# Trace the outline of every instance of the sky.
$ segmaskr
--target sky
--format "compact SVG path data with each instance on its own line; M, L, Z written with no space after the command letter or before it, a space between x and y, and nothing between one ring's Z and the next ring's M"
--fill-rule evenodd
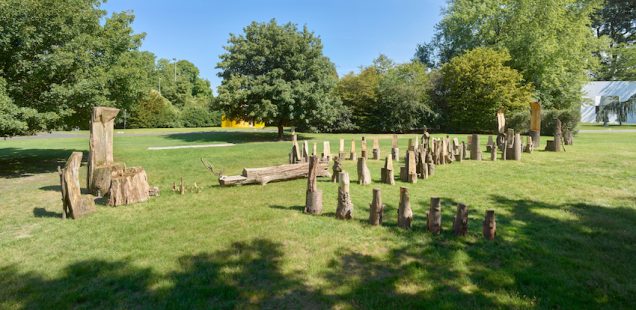
M280 23L292 22L301 27L305 25L322 39L324 53L336 66L338 73L342 75L368 65L381 53L399 63L409 61L413 57L417 44L429 41L434 32L434 27L440 19L445 0L395 0L391 1L361 0L239 0L217 1L191 0L109 0L101 7L109 13L130 10L136 17L132 27L136 33L147 33L141 49L152 52L159 58L190 60L199 68L202 76L210 81L214 90L221 82L215 67L231 33L240 34L245 26L253 21L266 22L274 18Z

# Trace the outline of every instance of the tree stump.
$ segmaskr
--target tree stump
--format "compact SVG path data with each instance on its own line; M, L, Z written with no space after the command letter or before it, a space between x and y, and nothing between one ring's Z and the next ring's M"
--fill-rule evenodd
M494 240L494 239L496 235L496 228L495 211L493 210L487 210L483 224L483 234L486 239L490 240Z
M396 134L393 134L392 137L392 143L391 154L393 159L399 161L400 155L398 144L398 138Z
M336 219L342 219L349 220L353 218L353 206L350 195L349 190L349 176L347 172L341 172L339 178L340 179L338 193L338 203L336 213Z
M501 159L505 161L507 159L508 147L508 142L506 141L504 141L502 149L502 157Z
M428 177L428 169L426 161L426 149L421 149L416 152L417 163L416 172L418 176L422 179L427 179Z
M534 150L534 144L532 140L531 136L527 136L526 138L526 142L525 146L523 150L523 152L530 153Z
M381 190L377 188L372 190L373 198L370 207L369 224L376 226L382 224L384 205L382 204L381 195Z
M407 152L406 164L407 182L412 183L416 183L417 181L416 162L415 157L415 153L412 149Z
M496 161L497 149L498 148L493 145L494 146L490 147L490 157L491 161Z
M331 158L330 143L329 141L324 141L323 144L323 151L322 156L323 160L328 162Z
M332 168L332 176L331 181L334 183L339 183L339 173L343 171L342 166L342 162L341 157L336 157L335 156L334 161Z
M64 168L59 171L61 175L61 187L63 207L63 218L78 219L88 214L95 212L94 197L90 195L81 195L81 190L79 180L79 172L82 156L82 152L73 152L69 157Z
M561 146L562 142L562 125L561 121L557 118L555 121L555 125L554 142L554 152L560 152L562 148Z
M349 160L355 160L356 157L356 153L355 140L352 140L351 142L351 146Z
M394 185L394 181L393 162L391 156L387 156L385 160L385 163L384 168L381 168L381 181L386 184Z
M310 155L315 156L317 156L318 155L317 150L317 144L315 141L313 144L312 154Z
M149 187L146 174L143 168L139 167L135 167L131 168L128 168L122 172L114 173L111 178L111 189L108 204L114 206L126 205L141 202L146 202L149 198Z
M513 157L513 159L517 161L521 160L522 146L521 137L519 133L516 133L514 137Z
M464 204L459 203L457 206L456 216L455 216L453 224L453 228L455 235L460 236L466 236L468 229L468 207ZM496 150L495 145L491 148Z
M488 139L486 147L486 152L490 152L491 150L491 148L495 147L494 140L493 142L493 138L492 136L488 136Z
M125 170L126 168L125 164L121 163L108 163L110 164L101 165L94 167L92 177L92 185L95 193L100 193L104 195L108 195L110 191L111 181L111 177L113 173L121 172Z
M400 175L400 181L403 182L408 182L408 172L407 167L402 166L401 168L400 166L400 172L399 177Z
M426 148L430 149L430 135L427 130L427 129L426 125L423 130L423 134L421 140L422 138L422 145Z
M429 231L434 234L440 234L442 226L441 225L441 199L438 197L431 197L430 208L427 214L427 226Z
M320 165L319 160L317 156L313 156L310 158L309 165L308 176L306 196L306 202L304 212L311 214L319 214L322 212L323 202L322 190L319 190L317 186L316 178L318 174L318 170Z
M367 142L365 137L363 136L361 139L361 157L367 159Z
M573 135L572 131L568 130L566 130L564 136L564 144L567 145L572 145L573 143Z
M373 159L375 160L379 160L381 156L379 142L378 138L377 137L373 139L373 151L372 149L373 155Z
M369 169L367 166L365 157L361 157L359 158L358 159L357 166L358 184L363 185L367 185L371 183L371 177Z
M462 142L462 147L463 159L469 159L469 153L467 144L463 141Z
M429 163L427 164L428 168L428 176L430 177L434 176L435 170L435 164L431 163Z
M530 103L531 109L531 115L530 136L532 137L533 149L536 148L538 149L540 145L540 139L541 117L541 104L537 101Z
M479 148L479 135L475 134L473 134L471 140L471 148L470 159L473 160L481 160L481 151Z
M409 195L408 188L404 187L400 187L400 201L398 211L398 227L406 229L410 229L413 217L413 213L410 204L410 199Z

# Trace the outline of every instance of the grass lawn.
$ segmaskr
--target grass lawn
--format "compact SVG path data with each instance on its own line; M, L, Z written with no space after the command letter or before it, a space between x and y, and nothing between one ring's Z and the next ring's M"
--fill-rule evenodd
M603 126L603 124L591 123L580 123L577 129L588 130L636 130L636 124L624 124L620 125L616 124L608 124L608 126Z
M114 208L98 205L97 212L78 221L61 220L61 202L56 168L73 150L87 151L89 141L85 136L0 141L0 308L371 308L578 308L636 309L636 133L581 133L566 152L523 154L522 161L468 161L437 167L435 177L410 185L397 181L395 186L378 184L381 161L368 161L375 183L370 186L351 185L355 219L347 222L334 219L338 186L322 178L318 185L324 192L323 216L303 215L306 180L227 188L222 188L200 162L202 156L231 174L240 174L242 168L286 163L290 142L274 142L275 132L209 130L205 133L150 135L115 135L115 158L132 166L144 166L151 184L160 186L162 193L147 203ZM409 187L415 216L412 230L405 231L395 227L400 185ZM443 233L435 237L425 231L425 214L431 195L443 198ZM373 187L381 187L385 208L385 226L373 227L366 224ZM456 201L469 204L469 236L462 238L454 237L450 227ZM486 209L496 209L497 239L489 242L481 237L481 223ZM146 147L212 143L236 143L230 147L149 151ZM197 183L202 189L201 193L174 194L169 188L182 176L187 184ZM359 139L360 135L301 134L301 139L329 140L335 152L340 137ZM344 165L355 184L356 175L354 163L348 160ZM402 156L412 134L399 137ZM390 141L388 134L381 143L383 155L389 151Z

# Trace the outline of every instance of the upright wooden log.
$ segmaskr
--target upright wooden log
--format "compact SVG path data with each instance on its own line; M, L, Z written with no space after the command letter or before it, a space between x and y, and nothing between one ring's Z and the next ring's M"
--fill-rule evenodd
M392 137L392 143L391 154L393 159L399 161L400 155L400 153L398 145L398 136L395 134L393 134Z
M359 158L358 159L357 166L358 184L363 185L367 185L371 183L371 177L369 169L367 166L366 162L366 158L362 157L361 157Z
M323 151L322 155L323 161L327 161L327 162L331 160L330 142L328 141L324 141L323 144Z
M87 187L89 192L96 194L98 191L104 194L108 194L110 183L109 174L103 171L110 171L110 166L114 163L113 156L113 148L114 120L120 109L104 107L94 107L92 111L90 125L89 154L87 170ZM104 170L96 175L95 171L101 168Z
M373 140L373 159L375 160L379 160L381 155L379 143L379 140L376 136Z
M349 160L355 160L356 157L356 153L355 140L352 140L351 142L351 146Z
M427 130L427 129L426 125L423 130L422 141L421 141L424 148L430 149L430 135Z
M513 159L518 161L521 160L522 146L521 137L519 133L516 133L514 137L513 157Z
M312 154L310 155L315 156L317 156L318 155L317 150L317 144L315 141L313 144Z
M349 190L349 176L347 172L341 172L339 178L340 180L338 192L338 203L336 213L336 218L339 219L349 220L353 218L353 206L350 195Z
M345 143L344 139L339 139L339 153L344 153L345 151ZM342 160L345 158L343 157L340 159Z
M455 235L460 236L466 236L468 229L468 207L464 204L460 203L457 205L457 209L453 224L453 228ZM492 148L496 150L496 147Z
M370 207L369 224L376 226L382 224L384 205L382 204L381 193L380 188L376 188L372 190L373 197L372 201Z
M479 147L479 135L475 134L473 134L471 138L471 148L470 159L473 160L481 160L481 151Z
M441 225L442 216L441 211L441 199L438 197L431 197L430 206L429 210L427 214L427 226L429 231L434 234L440 234L442 226Z
M413 213L410 204L410 198L408 188L404 187L400 187L400 199L398 211L398 227L406 229L410 229L413 218Z
M80 218L91 213L95 212L94 197L90 195L82 195L79 180L79 172L82 156L82 152L73 152L69 157L64 168L60 169L61 177L61 188L63 199L63 218L79 219Z
M409 150L407 153L406 167L407 177L407 182L412 183L416 183L417 181L416 163L414 150Z
M490 240L494 240L494 239L496 235L496 228L495 211L493 210L487 210L483 224L483 235L486 239Z
M363 136L362 135L361 142L361 157L367 159L367 151L368 151L366 138Z
M131 167L122 172L113 173L111 181L111 186L108 204L112 206L116 206L132 204L147 201L149 198L149 186L146 173L144 169L140 167ZM181 181L181 187L180 192L184 191L183 181Z
M526 143L523 148L523 152L528 153L532 153L532 152L534 149L534 145L531 136L526 136Z
M383 168L381 168L381 179L382 183L393 185L394 185L394 175L393 164L393 160L391 155L388 155L385 160L385 164Z
M342 160L340 156L334 158L334 162L332 168L332 176L331 181L334 183L338 183L339 181L339 173L343 171L342 166Z
M419 160L416 160L416 166L417 164L416 171L417 175L422 179L427 179L428 177L428 167L426 161L426 149L421 149L417 151L416 152L416 158Z
M557 118L555 121L554 143L554 151L556 152L560 152L562 148L561 146L562 142L562 125L561 121Z
M497 147L493 145L490 149L489 152L490 150L490 157L491 161L496 161L497 149Z
M304 140L303 143L303 149L302 158L304 163L308 163L309 155L309 150L308 141Z
M323 203L323 199L322 190L318 189L316 180L318 173L320 165L319 160L317 156L312 156L309 161L307 185L306 198L306 202L304 212L311 214L320 214L322 211Z
M491 148L495 147L495 142L494 144L493 138L492 136L488 136L488 139L486 147L486 152L490 152Z
M533 148L539 148L540 144L540 139L541 117L541 104L536 101L530 104L531 108L531 116L530 135L531 139L532 137Z
M507 159L508 155L507 156L508 150L508 144L507 140L503 142L502 149L502 155L501 159L505 161Z

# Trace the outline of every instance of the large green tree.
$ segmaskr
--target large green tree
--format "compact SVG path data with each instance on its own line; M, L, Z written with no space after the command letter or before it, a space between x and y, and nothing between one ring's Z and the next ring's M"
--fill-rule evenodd
M606 44L598 54L601 64L595 74L596 80L632 80L636 79L636 34L636 1L632 0L606 0L602 8L593 17L593 26L597 37L607 39L603 41Z
M440 79L436 91L439 113L442 117L441 124L444 129L469 132L479 132L492 131L496 129L496 112L501 111L508 114L527 108L532 99L532 87L525 83L521 74L506 65L512 58L507 51L499 51L489 48L476 48L452 59L440 69Z
M590 70L594 69L597 62L593 52L598 50L601 42L595 37L591 27L591 16L601 5L601 0L450 0L442 20L437 26L437 33L433 43L440 61L444 63L468 50L478 47L506 48L512 57L509 62L510 66L520 72L526 81L532 83L536 88L536 96L542 103L545 108L568 108L580 104L581 87L587 81Z
M225 47L226 52L220 56L221 61L216 65L221 71L218 75L223 78L222 83L218 88L218 104L228 117L248 120L263 121L277 126L279 139L283 137L283 126L290 125L295 126L302 130L332 130L337 122L346 112L334 91L337 80L336 68L323 53L323 47L320 39L305 26L300 31L295 24L289 23L280 26L275 20L264 23L253 22L245 28L243 34L231 34L228 43Z
M372 116L374 109L378 102L378 89L381 76L375 67L366 67L358 74L351 72L342 77L338 83L337 88L337 92L345 107L351 111L351 120L357 129L366 130L372 126L371 122L373 121Z

